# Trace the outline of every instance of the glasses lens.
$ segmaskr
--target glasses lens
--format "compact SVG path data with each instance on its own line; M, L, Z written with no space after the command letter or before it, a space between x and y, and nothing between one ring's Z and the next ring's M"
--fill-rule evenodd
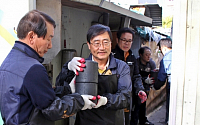
M132 40L127 41L130 43L132 43Z
M105 46L109 46L110 44L110 42L103 42L104 47Z
M99 47L103 44L103 46L110 46L110 43L112 42L109 42L105 41L107 42L102 42L102 44L100 43L95 43L97 42L93 43L90 43L96 47Z
M94 43L95 48L96 47L99 47L100 45L100 43Z
M124 43L131 44L132 42L132 40L120 39L122 42L122 43L126 44Z

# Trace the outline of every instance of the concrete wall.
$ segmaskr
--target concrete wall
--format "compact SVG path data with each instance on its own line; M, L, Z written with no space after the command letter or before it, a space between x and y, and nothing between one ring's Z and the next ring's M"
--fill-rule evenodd
M97 21L100 15L100 14L95 12L79 9L69 7L65 6L62 6L62 44L62 49L74 49L77 51L77 55L80 56L82 44L87 42L86 37L87 32L90 26L92 21ZM87 45L84 45L82 55L82 57L87 58L90 52L88 49ZM64 48L64 40L66 40L66 48Z
M56 24L56 28L54 34L54 38L52 40L52 45L53 45L52 49L49 50L47 54L44 55L45 60L44 63L45 64L47 64L51 62L54 57L58 54L61 49L61 0L37 0L36 3L36 9L37 9L44 12L48 14L55 20Z

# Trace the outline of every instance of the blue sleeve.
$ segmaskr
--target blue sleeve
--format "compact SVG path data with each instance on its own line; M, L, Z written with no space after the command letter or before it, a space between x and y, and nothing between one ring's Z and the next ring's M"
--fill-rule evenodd
M132 83L130 75L130 70L129 66L125 63L124 62L124 67L122 69L119 74L121 74L118 76L120 76L118 80L118 89L124 88L128 90L128 91L132 91Z
M165 70L163 59L160 61L160 66L157 79L161 81L166 81L167 75L167 74Z
M27 73L24 79L23 85L26 90L28 95L27 95L31 100L32 104L37 108L41 110L48 107L55 99L55 94L51 84L48 78L47 72L46 70L42 65L36 64L31 67Z

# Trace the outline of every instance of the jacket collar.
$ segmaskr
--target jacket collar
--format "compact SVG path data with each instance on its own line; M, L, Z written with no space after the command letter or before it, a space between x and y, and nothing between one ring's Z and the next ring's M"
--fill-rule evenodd
M18 48L19 50L20 51L24 53L30 57L31 57L37 60L41 63L44 61L44 58L40 57L38 53L36 51L26 44L19 41L15 41L14 47Z
M124 57L124 51L120 48L119 47L117 44L115 48L116 50L117 51L118 51L120 55L123 55ZM129 55L132 55L132 52L129 48L128 53L129 51Z

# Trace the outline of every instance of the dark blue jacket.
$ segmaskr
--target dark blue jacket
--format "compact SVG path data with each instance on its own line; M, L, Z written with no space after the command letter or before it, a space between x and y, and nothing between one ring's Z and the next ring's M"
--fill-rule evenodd
M110 63L107 69L110 69L113 75L114 74L119 74L118 83L118 90L116 94L110 94L102 95L107 97L108 101L105 107L109 109L120 109L127 108L127 106L129 106L131 102L129 101L131 100L132 84L130 74L130 69L128 65L122 61L118 59L114 58L114 57L111 53L110 55ZM88 60L92 60L92 55L90 54L89 58L85 59ZM124 102L125 98L127 100L125 104ZM116 101L117 100L119 101Z
M16 41L14 46L2 64L0 68L0 106L1 114L5 124L10 125L16 125L28 122L28 120L33 109L35 109L31 119L30 123L39 125L39 124L43 125L48 124L53 124L55 120L61 119L61 118L66 110L66 114L69 115L78 111L83 107L84 103L82 97L78 94L73 94L69 96L67 95L63 96L62 99L56 97L55 93L52 87L48 78L47 72L42 63L44 59L39 56L34 50L27 45L19 41Z

